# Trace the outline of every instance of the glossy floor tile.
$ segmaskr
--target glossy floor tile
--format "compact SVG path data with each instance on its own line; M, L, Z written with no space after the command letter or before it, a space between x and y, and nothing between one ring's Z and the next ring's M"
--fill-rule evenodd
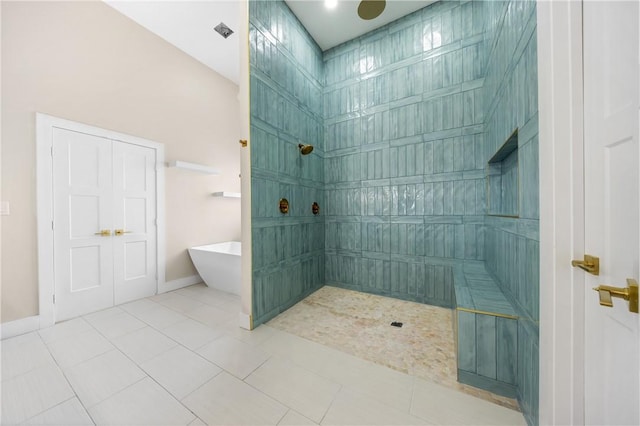
M88 409L89 413L97 425L187 425L195 419L194 415L177 400L152 379L147 377L100 403Z
M43 342L48 344L55 341L73 336L83 332L92 330L91 325L87 322L86 318L75 318L56 325L51 327L45 328L39 331L41 337ZM97 315L103 315L104 310L97 313ZM112 310L106 310L110 313Z
M219 367L201 357L189 350L181 346L175 346L175 347L163 353L152 359L141 364L141 366L148 374L178 399L181 399L197 389L222 371Z
M320 422L341 387L338 383L333 382L314 373L297 366L290 361L276 357L272 357L252 373L245 381L257 389L292 408L301 414L316 422Z
M424 379L518 410L517 401L457 382L456 356L453 329L452 310L444 308L385 297L333 287L325 286L269 322L270 326L299 336L407 374ZM402 322L402 327L391 327L391 322Z
M68 426L76 426L93 425L93 422L83 406L78 399L74 397L49 409L30 419L23 424L27 425L40 426L44 425L57 426L63 425Z
M178 322L183 321L187 318L184 315L162 305L158 305L156 306L138 313L133 313L136 317L150 326L158 329L162 329L170 326Z
M209 343L217 338L222 336L223 331L209 327L201 323L191 319L186 319L162 330L164 334L189 349L196 350Z
M77 334L54 341L48 344L48 348L56 361L62 368L68 368L107 352L115 347L95 329L91 329Z
M147 324L141 321L134 316L116 307L87 317L86 320L102 334L109 339L113 339L139 329L144 328Z
M258 348L229 336L224 336L206 345L197 351L200 355L228 371L240 379L244 379L267 360L270 356Z
M2 382L21 375L48 364L55 364L50 352L37 333L31 333L2 341L1 347L2 365Z
M240 298L200 285L196 285L162 295L129 303L58 324L53 327L2 341L2 424L59 425L184 425L433 424L525 424L520 413L440 385L348 353L345 348L333 348L265 324L250 332L236 327Z
M114 340L114 344L126 355L137 363L142 363L159 355L177 345L177 343L160 332L150 327L146 327L136 331L120 337Z
M307 418L292 410L289 410L286 415L282 418L278 424L280 426L295 426L312 425L317 424Z
M66 371L66 376L83 405L87 407L93 406L145 377L145 373L132 361L121 352L115 349L71 368Z
M479 425L512 425L522 422L522 415L518 412L469 395L463 394L444 386L416 378L414 386L414 394L410 413L425 419L434 424L466 425L470 424Z
M2 382L2 404L1 423L7 425L18 424L55 406L74 396L73 391L58 366L53 363L8 380Z
M285 406L230 374L223 372L183 400L184 404L206 423L212 425L272 425L276 424L283 418L287 411Z
M340 391L330 409L322 421L322 425L417 425L434 424L412 415L404 411L398 410L383 403L348 389L344 389Z

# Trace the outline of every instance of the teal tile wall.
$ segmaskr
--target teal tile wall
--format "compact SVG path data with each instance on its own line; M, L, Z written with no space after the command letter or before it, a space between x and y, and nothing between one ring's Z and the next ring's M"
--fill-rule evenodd
M441 1L323 54L282 1L250 1L253 280L255 324L266 321L322 285L327 284L443 306L452 307L454 265L482 260L519 315L517 327L506 326L510 336L517 334L517 365L510 365L507 373L496 372L497 379L515 381L519 401L529 424L538 423L538 325L539 287L537 67L535 1ZM487 216L487 162L517 127L520 133L517 155L519 192L508 202L519 218ZM295 147L300 142L316 145L312 155L302 158ZM283 217L278 211L278 200L283 196L291 201L291 213ZM309 207L314 200L320 202L322 215L313 218ZM493 336L499 352L502 338ZM494 375L483 366L478 373ZM461 356L462 361L478 358Z
M465 261L454 269L454 279L457 328L456 340L458 351L457 355L458 381L467 384L491 391L501 395L513 398L517 397L518 335L518 316L512 304L500 289L495 279L486 271L484 262Z
M322 52L283 1L250 1L250 61L252 202L253 315L255 324L260 324L288 308L325 283L324 239L325 235L324 215L314 216L311 211L312 202L318 202L323 210L325 205L323 155L324 135L323 102L323 69ZM311 154L303 157L297 147L298 143L313 144L315 148ZM279 198L288 198L291 212L283 216L279 210Z
M325 52L324 116L325 120L325 187L327 194L325 254L327 284L448 307L452 306L453 265L459 260L484 260L485 236L484 121L483 76L485 60L483 5L477 2L446 1L437 3L356 39Z
M510 397L515 397L516 369L515 361L518 355L512 351L517 347L517 320L461 311L457 311L458 331L466 337L458 340L458 364L460 381L471 384L482 382L482 388L491 390L496 393Z
M488 217L486 221L485 250L487 270L493 275L507 297L515 307L518 315L518 356L517 379L518 399L529 424L538 424L538 336L539 312L539 220L537 66L535 1L511 0L486 2L485 27L485 44L487 51L487 65L484 84L485 120L485 158L489 159L509 137L514 129L518 128L518 148L517 152L519 189L517 203L519 218Z

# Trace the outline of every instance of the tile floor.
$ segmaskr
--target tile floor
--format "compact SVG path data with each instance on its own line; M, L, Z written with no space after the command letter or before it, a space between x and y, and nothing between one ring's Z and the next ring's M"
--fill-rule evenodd
M237 297L210 289L203 285L196 285L116 307L61 323L53 327L2 341L1 421L3 425L25 424L34 425L293 425L320 424L384 425L399 424L526 424L520 413L431 382L393 370L265 325L250 332L235 327L239 303Z
M273 327L410 375L424 379L516 410L520 407L515 399L505 397L458 382L452 310L444 308L328 286L325 286L270 321L268 325ZM401 328L390 327L392 320L404 323Z

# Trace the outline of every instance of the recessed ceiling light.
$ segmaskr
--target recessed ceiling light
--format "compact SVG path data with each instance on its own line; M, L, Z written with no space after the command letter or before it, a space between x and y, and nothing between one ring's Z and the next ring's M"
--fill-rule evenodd
M329 9L333 9L337 6L338 0L325 0L325 7Z

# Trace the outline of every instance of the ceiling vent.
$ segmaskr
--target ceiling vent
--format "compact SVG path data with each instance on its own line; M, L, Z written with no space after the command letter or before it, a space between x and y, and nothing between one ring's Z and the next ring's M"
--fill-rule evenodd
M227 38L232 34L233 34L233 31L227 26L222 22L221 23L217 25L214 29L226 39Z

